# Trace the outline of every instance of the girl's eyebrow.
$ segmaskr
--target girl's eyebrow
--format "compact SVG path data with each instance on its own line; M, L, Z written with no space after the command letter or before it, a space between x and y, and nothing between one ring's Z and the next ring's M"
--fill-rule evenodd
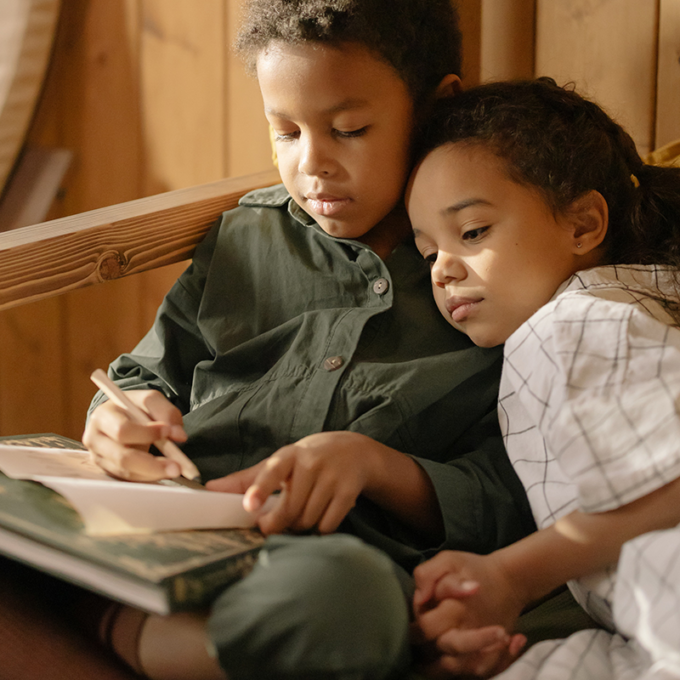
M441 212L445 215L459 212L466 208L481 205L492 206L491 202L482 198L471 198L462 200L443 209Z

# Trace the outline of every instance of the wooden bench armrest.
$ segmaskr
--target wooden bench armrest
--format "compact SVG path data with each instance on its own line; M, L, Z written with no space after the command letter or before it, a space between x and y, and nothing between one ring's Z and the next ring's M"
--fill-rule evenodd
M74 289L144 271L190 258L196 246L221 213L234 207L245 193L280 182L278 171L271 170L259 173L165 193L22 228L0 234L0 310L52 296Z

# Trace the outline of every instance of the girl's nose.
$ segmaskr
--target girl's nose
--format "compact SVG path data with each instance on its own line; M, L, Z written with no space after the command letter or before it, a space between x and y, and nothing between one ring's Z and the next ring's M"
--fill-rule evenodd
M465 268L460 259L450 254L439 250L436 260L431 269L431 275L433 283L437 286L442 288L449 283L462 280L466 277L467 273Z

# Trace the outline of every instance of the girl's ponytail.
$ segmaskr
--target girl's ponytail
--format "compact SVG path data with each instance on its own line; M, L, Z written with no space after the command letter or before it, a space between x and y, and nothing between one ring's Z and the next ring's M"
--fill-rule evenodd
M613 239L611 244L610 255L613 262L649 264L665 264L680 270L680 168L655 166L641 163L631 174L631 181L634 185L633 198L628 213L629 238ZM626 248L621 248L622 252L617 256L617 241Z

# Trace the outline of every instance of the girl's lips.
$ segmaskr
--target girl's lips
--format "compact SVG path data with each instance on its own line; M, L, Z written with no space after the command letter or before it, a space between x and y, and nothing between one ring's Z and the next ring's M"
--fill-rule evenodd
M307 197L307 205L311 211L320 216L329 217L334 215L341 211L345 206L349 204L350 199L346 198L341 198L329 197L313 198Z
M451 297L446 300L446 308L451 317L454 322L463 322L484 298L475 298Z

